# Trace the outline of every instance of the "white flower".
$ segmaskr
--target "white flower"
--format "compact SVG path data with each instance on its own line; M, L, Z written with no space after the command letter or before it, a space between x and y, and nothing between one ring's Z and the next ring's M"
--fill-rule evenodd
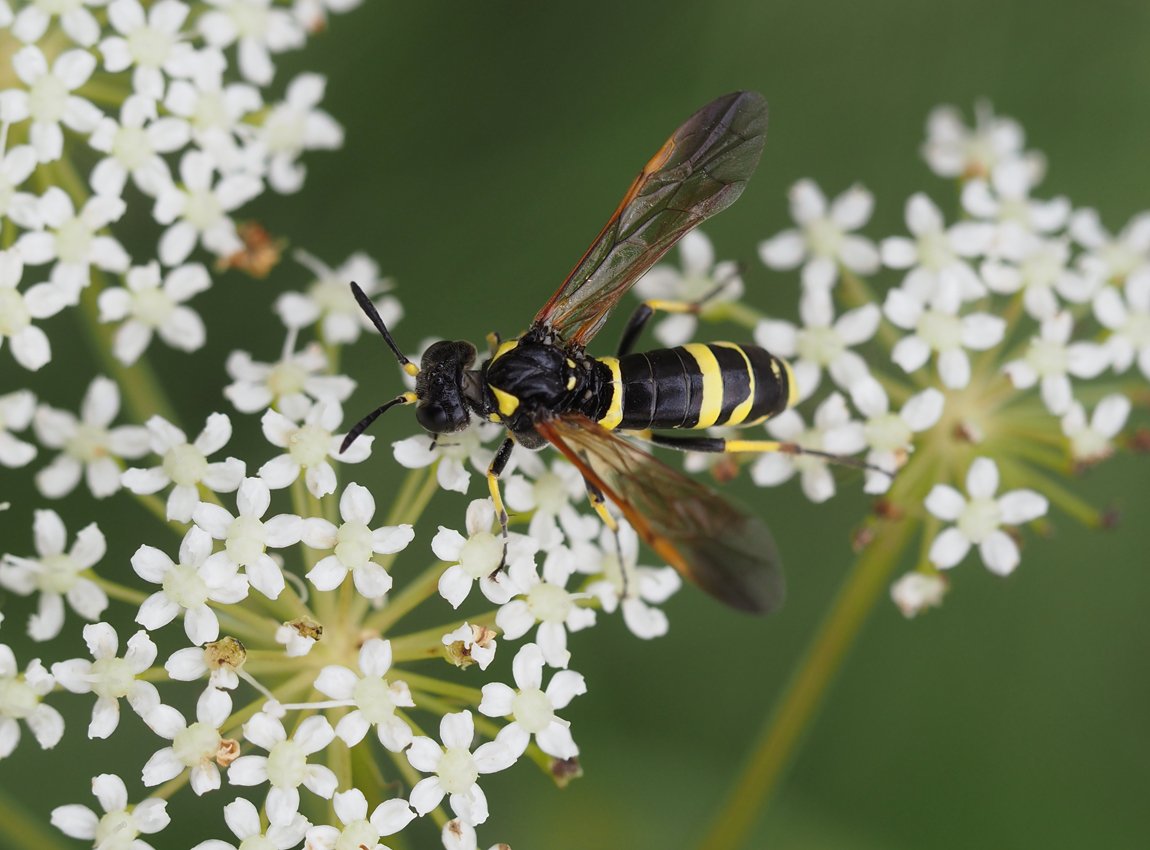
M135 678L150 668L157 655L157 648L145 631L138 631L129 639L124 657L117 657L119 645L117 632L109 623L101 622L85 626L83 630L84 639L94 660L90 662L79 658L53 664L52 673L58 683L73 694L93 693L97 697L88 731L89 738L107 739L118 727L120 716L119 699L126 698L134 711L142 717L159 704L159 696L155 685Z
M509 768L518 758L505 744L494 741L483 744L472 753L470 749L474 735L474 726L471 711L444 715L440 725L442 747L430 738L421 736L414 739L406 754L412 766L424 773L435 773L415 785L410 794L410 803L421 816L436 808L447 795L454 814L470 824L479 825L488 819L488 807L486 797L477 782L479 776Z
M543 752L555 758L564 760L576 757L579 751L571 735L568 722L555 716L555 711L565 708L573 697L587 692L583 676L571 670L560 670L553 675L546 689L542 690L542 675L545 662L542 650L535 644L529 643L522 646L513 660L513 675L517 690L499 682L483 685L479 712L490 717L511 717L512 721L499 732L496 740L509 748L517 758L525 752L532 735Z
M224 817L228 827L239 841L239 846L216 839L209 839L194 846L192 850L272 850L293 850L299 846L311 824L303 815L297 813L286 822L269 824L265 834L259 812L251 802L241 797L224 807Z
M1112 441L1124 427L1132 407L1130 400L1122 394L1111 394L1102 399L1097 405L1089 421L1081 404L1075 401L1061 420L1061 427L1070 444L1071 455L1078 464L1091 464L1099 462L1113 453Z
M1082 266L1091 275L1113 283L1121 284L1134 272L1150 263L1150 213L1144 212L1135 215L1116 237L1102 226L1096 209L1083 209L1075 212L1070 221L1069 232L1076 242L1088 250L1088 254L1081 259Z
M319 374L329 366L321 344L312 342L299 352L294 351L296 336L294 331L288 333L280 360L274 363L255 362L246 351L233 351L227 359L226 368L234 383L225 388L224 394L241 412L250 413L262 411L273 405L289 419L299 420L305 417L314 401L329 400L340 402L346 401L356 385L348 376Z
M60 287L70 304L78 303L80 292L89 285L92 265L109 272L124 273L130 264L128 254L116 239L107 235L97 235L97 231L120 219L126 208L124 201L117 197L93 196L88 199L78 214L69 196L60 188L51 185L39 201L39 213L47 230L22 233L16 244L25 263L32 265L40 265L55 261L50 277L51 282Z
M744 286L736 262L726 261L715 264L713 244L702 231L696 229L688 232L680 241L678 248L682 271L669 264L657 264L637 281L634 287L635 294L643 300L664 300L695 303L706 297L701 314L706 317L712 305L738 300L744 294ZM684 344L693 338L698 322L697 315L690 313L677 313L662 319L655 325L654 335L665 346L672 347Z
M90 48L99 36L99 23L87 6L101 6L106 0L73 0L64 3L59 0L32 0L17 13L11 24L12 34L21 41L29 44L39 41L47 31L53 16L59 16L59 25L66 35L78 44Z
M926 363L932 353L936 353L938 374L944 386L951 389L962 389L970 382L971 364L965 349L988 350L1002 341L1006 326L1005 319L985 313L975 313L959 316L962 298L956 286L942 286L927 305L898 288L888 291L883 310L888 319L897 326L914 332L895 343L891 359L908 373L916 371Z
M25 389L0 396L0 464L12 468L22 467L31 461L37 454L35 446L13 436L12 431L21 431L27 428L32 420L36 404L34 393Z
M818 387L824 367L839 387L847 389L861 379L870 375L864 359L850 348L864 343L874 335L881 319L881 312L875 304L867 304L847 312L835 320L833 301L829 291L809 289L804 292L800 302L801 327L780 320L765 320L758 323L754 331L755 342L775 354L789 359L795 358L791 364L799 402L811 397Z
M26 230L35 230L42 226L36 197L30 193L18 191L36 169L37 164L35 151L29 145L20 145L4 152L0 143L0 219L9 219L18 226ZM4 140L0 133L0 142Z
M299 785L303 785L320 797L331 799L339 783L334 772L324 765L308 763L308 757L325 749L332 742L335 733L325 716L311 716L302 721L290 739L279 720L261 712L253 716L243 727L244 738L269 752L267 756L245 755L235 760L228 769L228 780L233 785L251 786L269 783L271 787L268 793L265 809L269 820L276 824L288 823L297 814L299 807Z
M246 478L237 489L237 517L221 507L210 503L201 503L192 514L194 522L215 539L224 541L224 550L211 555L205 563L205 567L221 562L244 568L250 585L271 599L277 598L285 586L285 580L280 566L266 551L266 547L281 548L293 545L299 541L304 522L298 515L280 514L265 521L261 519L270 507L270 492L266 484L258 478Z
M273 445L288 450L262 465L258 474L272 489L287 488L304 470L307 489L318 499L335 491L336 473L328 458L345 463L360 463L369 456L374 437L361 436L343 452L339 450L346 434L336 432L343 418L343 411L339 401L325 400L317 403L305 416L302 424L298 424L282 414L269 408L260 419L264 435Z
M238 42L239 68L245 79L264 87L271 82L275 70L269 54L282 52L304 45L304 33L288 11L272 7L272 0L207 0L209 5L216 7L217 11L208 11L198 19L198 26L206 41L214 47L223 48Z
M37 658L29 662L24 673L20 674L13 651L6 645L0 643L0 759L6 758L13 752L20 739L19 721L24 721L42 749L50 749L58 743L64 733L64 719L56 709L40 702L41 698L53 690L54 679Z
M127 287L110 287L99 293L100 322L123 322L116 332L113 351L118 360L128 365L135 363L151 342L155 331L168 346L190 353L204 346L206 332L200 315L182 303L211 287L211 281L206 269L200 264L185 265L170 271L162 281L159 263L154 260L146 265L130 268L126 276Z
M32 324L32 320L51 317L65 307L68 299L63 290L51 283L40 283L21 293L17 287L23 275L23 260L19 250L0 251L0 345L8 338L13 357L24 368L34 371L39 369L51 360L51 349L49 339L43 330Z
M165 663L165 669L171 679L179 681L194 681L208 674L209 680L209 688L235 689L240 681L237 672L247 655L241 643L233 638L224 638L201 647L190 647L176 651Z
M1055 315L1061 307L1058 297L1072 303L1083 303L1089 300L1098 287L1097 279L1069 270L1070 248L1066 240L1050 240L1027 234L1002 244L1000 253L1010 264L994 260L985 262L981 268L982 277L989 289L1000 294L1011 294L1023 290L1023 304L1028 314L1040 322Z
M11 57L12 69L28 89L10 89L0 92L0 121L15 124L31 118L29 141L41 163L59 160L63 154L64 139L61 122L76 133L90 134L102 116L101 111L89 101L72 93L89 79L96 65L96 59L85 50L71 50L58 54L50 68L44 53L36 45L27 45Z
M216 614L207 604L208 600L223 604L234 604L247 597L248 579L238 574L236 565L222 558L207 561L212 553L212 538L204 531L194 525L185 535L180 547L178 565L165 552L148 545L140 546L131 559L133 570L144 580L163 587L143 602L136 616L135 621L149 630L156 630L170 623L178 614L183 613L185 631L190 641L197 645L216 640L219 635L219 624Z
M119 35L103 39L99 46L104 56L105 69L116 74L133 66L132 85L134 92L155 101L163 99L165 88L164 74L184 77L191 73L195 57L193 47L182 38L181 29L191 8L185 3L174 0L158 0L146 11L138 0L113 0L108 7L108 21Z
M224 72L229 62L217 48L205 47L197 53L194 69L188 80L179 79L171 81L164 102L165 108L172 114L188 121L197 145L210 153L227 170L231 170L240 151L238 132L250 137L249 127L241 127L244 117L257 112L264 106L258 89L250 84L238 82L224 83Z
M165 828L171 821L166 809L167 800L150 798L130 806L126 787L118 775L102 774L92 779L92 790L105 814L101 817L86 806L74 804L57 807L51 812L51 823L68 837L92 842L100 850L153 850L152 846L138 837L141 834L154 834Z
M306 834L306 850L344 850L348 848L361 848L365 850L380 850L379 837L398 833L417 816L406 800L393 799L380 803L368 817L368 804L363 792L356 788L334 794L332 807L344 826L342 830L326 825L312 827Z
M236 233L235 225L229 214L261 193L264 187L258 178L242 173L224 175L214 185L212 176L217 167L212 157L202 151L190 150L182 156L179 167L183 189L172 183L163 186L157 196L152 216L162 225L168 226L161 238L159 246L159 259L164 265L175 266L186 260L198 242L218 257L228 256L242 249L243 245Z
M946 581L941 575L911 572L903 575L892 585L890 593L892 599L905 617L912 618L929 608L941 606L947 587Z
M973 545L977 545L983 562L993 573L1005 576L1014 570L1020 559L1017 543L999 526L1014 526L1034 520L1046 514L1048 501L1035 491L1022 489L1011 491L995 498L999 482L998 468L992 459L981 457L973 461L968 471L966 485L969 500L954 488L947 485L935 485L925 500L926 509L938 519L957 524L943 530L934 540L929 551L929 560L940 569L948 569L959 563Z
M515 594L522 591L509 576L510 566L523 562L533 569L537 542L521 534L510 533L505 541L499 532L492 531L496 518L494 508L489 498L471 501L466 512L466 538L458 532L441 526L432 543L433 551L438 558L451 564L440 577L438 584L439 593L456 609L470 593L473 583L478 579L483 596L497 605L505 604Z
M802 279L804 291L830 289L837 280L839 263L859 275L873 274L879 268L879 253L872 241L851 233L866 224L873 210L873 195L859 186L851 187L832 202L828 211L826 198L813 180L805 179L795 184L790 191L791 213L799 228L784 231L759 245L759 254L765 265L776 270L791 270L803 262Z
M922 193L916 193L906 203L905 220L912 237L889 237L881 242L882 263L891 268L908 270L900 286L906 293L924 302L930 300L942 286L957 286L967 299L983 294L984 288L966 259L985 254L991 244L993 230L984 223L964 221L945 228L942 214L930 198Z
M158 735L171 741L173 745L161 749L152 755L142 769L142 782L148 788L175 778L190 768L190 785L197 796L221 787L217 758L229 759L231 747L221 738L220 729L231 713L232 700L226 692L211 688L202 693L197 702L195 723L189 725L179 711L167 705L156 705L144 718L149 727Z
M844 455L856 454L866 446L862 424L851 420L849 411L842 395L836 392L823 401L816 410L812 426L807 428L802 417L795 409L789 409L766 423L766 429L773 439L797 444L803 448L819 451L831 451L826 444L828 434L835 432L835 452ZM790 479L796 472L800 473L803 492L813 503L825 502L835 494L834 478L827 466L827 459L816 455L773 452L761 455L751 467L751 478L758 486L776 486Z
M139 458L148 452L148 432L144 427L127 425L109 428L119 411L120 397L118 385L107 377L97 376L90 384L82 402L79 420L73 413L41 404L37 409L33 424L38 439L45 447L62 450L49 466L37 472L36 483L41 493L48 498L61 498L73 490L83 475L92 494L97 498L106 498L121 489L119 458Z
M146 424L150 439L150 450L161 458L161 466L146 468L131 468L122 474L122 484L134 494L152 494L174 483L166 505L167 519L186 523L191 521L194 510L199 501L199 484L217 493L234 492L244 478L245 466L243 461L230 457L223 461L208 463L207 456L221 450L231 437L232 427L228 417L220 412L208 416L203 430L193 443L189 443L184 432L159 416L152 416Z
M620 522L618 534L613 536L609 529L603 528L600 544L596 549L598 560L588 558L590 570L602 573L602 578L589 585L586 591L600 599L604 611L611 613L620 607L626 627L638 637L645 640L663 636L668 632L669 624L666 614L656 606L664 603L681 588L682 582L677 572L669 566L658 568L638 565L638 537L631 525Z
M355 342L364 330L372 330L373 326L356 301L349 284L354 281L373 302L385 324L391 329L401 320L404 310L395 296L374 297L392 289L395 283L390 279L381 277L378 263L363 252L354 253L340 266L333 269L309 252L298 250L292 256L316 276L305 292L285 292L276 299L275 310L287 328L302 329L319 321L321 338L328 344L349 344Z
M172 116L157 117L156 102L139 94L128 96L121 108L119 122L110 116L102 118L89 140L91 147L107 155L91 171L90 184L98 195L122 197L129 174L139 190L153 198L162 187L171 182L170 168L161 155L179 150L189 142L190 126L184 119ZM164 0L160 6L172 0Z
M921 151L931 170L938 176L952 178L968 178L988 175L998 163L1021 157L1025 139L1021 126L1012 119L995 115L987 102L979 102L975 108L975 128L968 129L959 110L952 106L938 106L929 115L927 125L927 139ZM1031 168L1041 173L1041 158L1027 156L1032 163Z
M415 538L412 525L385 526L372 530L370 525L376 509L375 500L368 489L356 483L349 483L340 498L340 512L343 522L339 527L323 518L306 518L301 539L308 546L316 549L333 550L333 554L321 559L306 575L318 590L332 590L340 586L350 572L357 590L367 599L377 599L389 591L392 585L392 578L381 565L372 560L372 554L393 554L403 550Z
M343 129L329 114L317 108L324 95L326 81L321 75L310 73L299 74L288 86L285 100L274 105L256 134L257 143L261 144L269 157L268 181L272 188L281 193L296 192L302 187L307 170L297 161L304 150L335 149L343 145Z
M81 575L100 561L106 552L106 541L96 524L89 524L78 533L71 550L65 553L66 530L58 514L50 510L37 510L34 515L34 543L39 558L28 558L5 554L0 562L0 585L24 597L35 592L40 593L38 612L30 617L28 631L35 641L49 640L59 635L64 619L64 598L78 615L94 622L108 606L108 598L96 583Z
M457 666L466 667L470 661L476 664L485 671L494 658L497 646L496 631L480 626L474 626L465 621L460 627L442 636L441 642L447 649L448 658Z
M334 732L351 748L362 741L370 728L375 726L380 743L391 752L401 752L412 741L412 730L405 721L395 714L396 708L411 708L415 705L407 684L401 681L389 682L386 675L392 664L392 651L390 641L373 638L366 641L360 649L358 659L362 677L346 667L332 665L324 667L315 681L315 689L335 700L346 701L355 708L339 720Z
M1136 362L1143 375L1150 379L1150 266L1129 275L1123 288L1125 299L1115 287L1108 286L1103 288L1094 300L1093 305L1095 316L1102 325L1111 331L1104 344L1115 372L1124 373Z
M1070 342L1073 326L1073 317L1067 312L1063 311L1042 322L1038 336L1031 339L1029 348L1022 359L1009 362L1002 367L1016 388L1027 389L1041 381L1041 396L1048 410L1055 415L1062 415L1068 411L1073 400L1070 376L1089 379L1098 376L1110 363L1107 351L1103 346L1087 342Z
M250 128L243 120L263 108L263 101L258 89L250 84L238 82L224 83L224 72L229 64L221 51L207 46L196 53L196 66L189 80L172 80L163 104L171 114L189 122L195 143L210 154L225 172L230 172L247 163L248 155L243 145L250 140Z
M595 625L595 610L578 606L577 601L588 594L574 594L567 591L565 585L574 571L573 554L563 546L552 550L544 561L541 580L532 561L522 560L514 563L507 569L511 580L520 595L501 606L496 615L496 623L507 639L514 640L522 636L535 624L539 623L536 639L547 663L554 667L566 667L570 657L567 647L567 631L573 632Z
M905 464L913 447L914 434L927 430L938 422L944 407L944 394L935 388L926 389L908 399L898 413L891 412L887 395L880 384L873 379L859 382L851 392L853 404L866 419L863 425L864 441L870 449L866 459L868 464L878 469L867 469L864 492L872 494L884 493L889 489L892 475ZM839 432L833 431L827 434L826 442L827 450L837 454L843 454ZM844 435L849 445L856 439L853 430Z
M564 460L555 460L548 467L537 454L524 452L519 462L519 470L529 474L530 478L517 474L507 478L504 495L508 510L512 512L532 513L527 535L539 542L540 549L548 551L563 543L565 535L572 540L589 540L598 534L598 519L579 512L572 502L585 498L586 486L581 474L574 466Z
M503 435L504 430L494 423L474 419L465 430L433 437L423 434L392 443L394 459L401 465L410 469L424 468L439 460L436 475L439 486L448 491L466 493L472 478L464 463L469 462L476 471L486 472L494 453L483 445L494 437Z
M962 192L962 206L975 218L996 222L995 246L1001 248L1004 242L1021 235L1050 234L1064 227L1070 215L1070 202L1064 197L1057 197L1048 201L1030 199L1030 191L1042 178L1041 170L1036 170L1031 162L1021 159L1012 159L998 164L992 169L989 182L983 178L977 178L965 183Z

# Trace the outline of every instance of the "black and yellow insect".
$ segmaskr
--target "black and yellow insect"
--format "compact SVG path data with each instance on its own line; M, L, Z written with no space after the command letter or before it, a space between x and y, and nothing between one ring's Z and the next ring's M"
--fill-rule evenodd
M383 412L396 404L416 404L416 418L430 433L443 434L466 429L474 414L503 424L511 433L498 449L488 473L491 496L507 533L498 480L517 444L533 450L551 443L581 471L597 513L613 527L604 499L614 502L646 543L690 580L731 607L763 614L778 607L785 589L775 544L765 524L649 454L618 433L677 449L722 452L804 451L795 445L763 440L730 440L651 433L655 429L699 429L717 425L752 425L778 413L795 400L795 389L789 365L760 347L723 342L631 353L641 329L655 311L697 312L703 303L645 301L631 317L615 357L592 357L584 350L627 290L685 233L737 200L758 163L765 141L768 105L757 92L738 92L715 99L690 117L645 165L594 242L522 336L502 342L493 337L491 358L475 369L476 347L465 341L442 341L428 348L418 368L403 355L366 296L352 283L357 299L417 385L360 420L346 438L345 448Z

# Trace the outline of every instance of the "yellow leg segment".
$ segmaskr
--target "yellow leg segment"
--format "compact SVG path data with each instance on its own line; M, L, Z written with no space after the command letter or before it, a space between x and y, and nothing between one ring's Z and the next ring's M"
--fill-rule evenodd
M588 487L587 491L589 502L600 518L604 525L614 533L618 532L618 524L614 517L608 511L604 497L601 493Z

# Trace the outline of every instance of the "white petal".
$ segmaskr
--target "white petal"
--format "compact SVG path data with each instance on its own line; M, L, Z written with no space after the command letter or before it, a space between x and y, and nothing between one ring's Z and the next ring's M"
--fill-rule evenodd
M945 569L953 567L965 557L970 548L970 542L955 526L946 529L936 537L930 548L928 557L931 562L940 569Z
M1049 507L1047 499L1035 491L1023 489L1011 491L1003 495L998 501L998 505L1001 511L1001 520L1004 525L1017 525L1034 520L1046 514Z
M1009 575L1018 565L1020 558L1018 547L1008 534L998 529L989 535L979 546L980 555L985 565L991 572L1002 576Z

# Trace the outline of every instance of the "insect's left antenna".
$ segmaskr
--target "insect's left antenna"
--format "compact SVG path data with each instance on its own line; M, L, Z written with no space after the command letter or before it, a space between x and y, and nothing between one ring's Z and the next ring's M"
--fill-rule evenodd
M346 435L340 447L340 453L345 452L354 441L382 414L394 406L402 404L410 404L416 402L418 397L413 393L407 392L385 403L361 419Z
M403 354L389 332L374 304L356 282L351 282L350 286L357 302L396 356L402 368L407 374L414 376L419 373L419 368Z

